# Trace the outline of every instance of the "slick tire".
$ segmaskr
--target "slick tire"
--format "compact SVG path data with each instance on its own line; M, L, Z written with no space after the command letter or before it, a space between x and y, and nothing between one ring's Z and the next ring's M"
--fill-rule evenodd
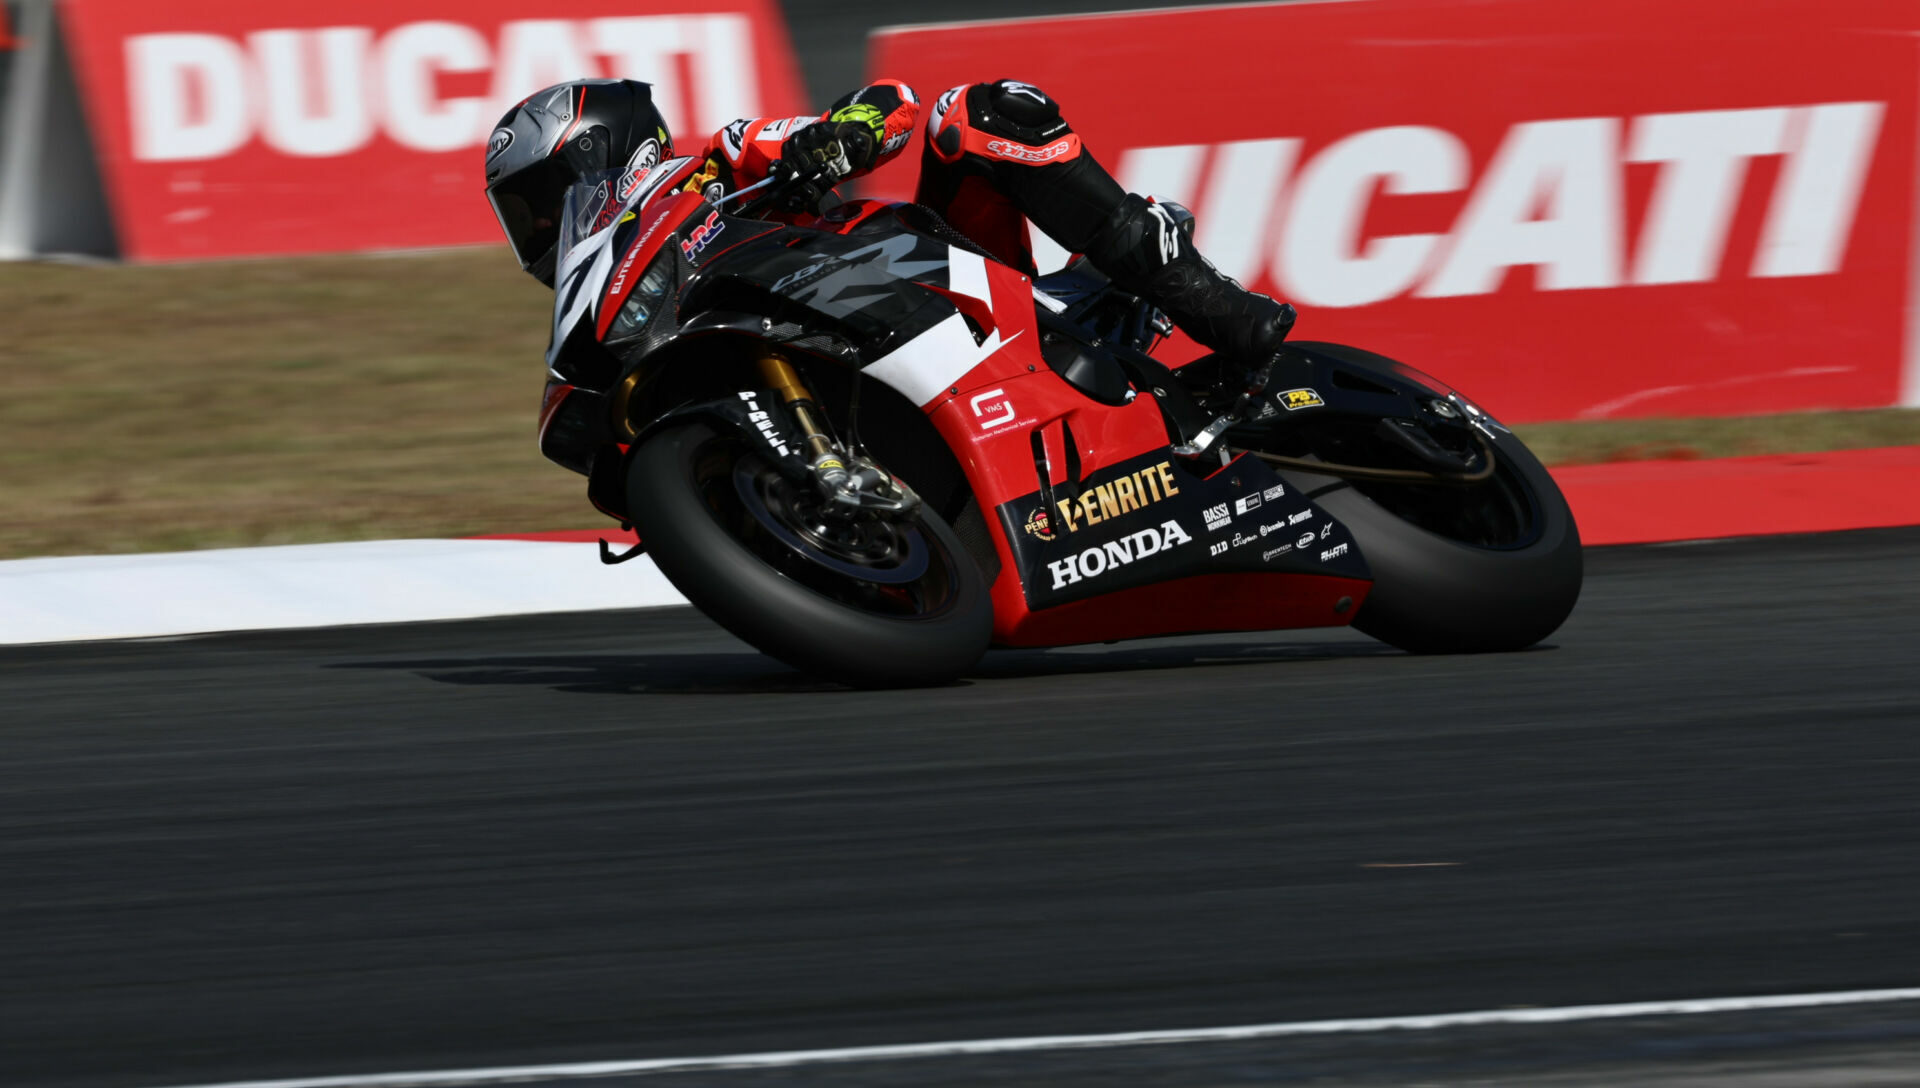
M1351 530L1376 580L1352 625L1366 634L1409 652L1434 654L1515 651L1543 641L1563 624L1578 600L1583 576L1581 545L1572 513L1553 479L1518 439L1504 434L1496 444L1499 457L1535 498L1539 533L1528 545L1511 549L1486 549L1444 537L1403 519L1347 484L1312 495L1315 501ZM1328 478L1299 475L1293 483L1309 493L1334 482Z
M951 529L933 510L923 508L917 524L922 533L935 539L948 562L952 588L943 607L930 614L907 617L869 613L830 597L781 573L726 529L696 481L696 456L720 435L704 422L689 422L656 432L633 451L628 476L629 511L634 525L659 569L689 601L732 633L768 655L806 672L858 687L926 686L952 682L979 661L991 638L993 614L985 579Z

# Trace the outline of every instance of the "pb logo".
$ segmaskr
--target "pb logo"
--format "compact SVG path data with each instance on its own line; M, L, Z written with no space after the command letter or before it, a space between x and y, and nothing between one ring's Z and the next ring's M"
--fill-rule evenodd
M1310 388L1300 388L1286 391L1280 395L1284 407L1289 411L1322 406L1324 402L1317 392Z

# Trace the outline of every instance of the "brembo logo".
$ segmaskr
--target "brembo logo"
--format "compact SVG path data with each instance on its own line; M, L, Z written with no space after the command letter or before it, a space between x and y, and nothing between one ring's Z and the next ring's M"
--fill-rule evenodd
M744 15L723 13L510 21L486 28L450 19L410 23L379 33L367 26L260 30L240 38L208 33L168 33L131 36L124 43L134 159L146 161L192 161L225 157L258 138L277 151L296 157L338 157L369 148L380 134L409 151L444 152L485 144L495 121L513 103L544 86L571 78L607 76L648 80L670 127L677 132L711 133L730 119L759 113L750 22Z
M1198 216L1198 247L1229 276L1277 285L1293 302L1322 307L1361 306L1403 296L1434 298L1493 294L1512 268L1532 267L1536 289L1546 291L1704 282L1742 276L1765 278L1827 275L1840 271L1886 107L1882 101L1526 121L1512 126L1477 178L1466 142L1440 127L1409 125L1363 130L1336 141L1301 163L1302 140L1286 138L1129 149L1120 159L1119 178L1127 189L1189 202ZM1375 201L1406 195L1464 193L1463 202L1430 232L1370 233L1366 228ZM1759 244L1741 265L1729 261L1730 226L1745 200L1763 202ZM1653 169L1651 200L1637 224L1627 222L1626 169L1641 163ZM1780 163L1767 185L1746 185L1750 166L1769 157ZM1208 177L1204 200L1197 199L1200 177Z
M1056 590L1085 579L1091 579L1139 560L1190 542L1191 538L1176 520L1167 520L1156 529L1143 530L1048 564L1052 577L1052 588Z

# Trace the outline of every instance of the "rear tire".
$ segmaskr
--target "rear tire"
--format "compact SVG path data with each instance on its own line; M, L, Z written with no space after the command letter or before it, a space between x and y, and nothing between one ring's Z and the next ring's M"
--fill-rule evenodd
M1531 521L1519 539L1497 546L1463 540L1423 527L1346 482L1292 471L1282 474L1350 530L1373 573L1374 584L1352 626L1390 645L1415 653L1471 653L1521 650L1540 642L1560 627L1578 600L1583 578L1582 548L1572 514L1554 480L1518 439L1502 432L1495 443L1505 503L1525 499ZM1482 484L1472 489L1451 489L1460 502L1495 501ZM1364 485L1388 498L1380 485Z
M927 557L927 573L906 586L877 587L828 568L805 565L732 490L736 471L770 473L744 445L701 422L688 422L656 432L633 451L628 476L629 511L636 528L660 570L696 607L760 651L810 673L858 686L883 687L942 684L956 679L980 659L992 634L992 608L984 577L948 525L932 510L922 506L911 524L911 538ZM849 600L864 600L891 613L855 606Z

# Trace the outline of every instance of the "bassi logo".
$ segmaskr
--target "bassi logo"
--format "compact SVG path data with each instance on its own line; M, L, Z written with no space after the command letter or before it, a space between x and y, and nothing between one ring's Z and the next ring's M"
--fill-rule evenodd
M1056 590L1085 579L1091 579L1155 554L1190 542L1191 538L1176 520L1167 520L1156 529L1143 530L1048 564L1052 577L1052 588Z
M695 228L686 240L680 244L684 255L691 258L703 251L724 229L725 225L718 211L713 211L699 227Z
M1236 513L1244 515L1259 507L1263 501L1258 493L1245 496L1237 500L1234 505Z
M1079 532L1083 526L1097 524L1117 517L1121 514L1141 509L1180 492L1171 472L1170 462L1164 461L1113 480L1095 485L1075 498L1059 500L1057 506L1069 533Z
M1046 510L1038 508L1030 513L1025 521L1024 528L1025 532L1042 540L1049 541L1054 540L1055 536L1050 525L1050 518Z
M1320 561L1325 562L1335 557L1341 556L1346 554L1348 550L1348 546L1345 542L1324 550L1320 552Z
M979 421L980 429L984 431L992 430L1013 422L1018 414L1002 387L974 395L970 401L972 412Z
M1208 531L1217 530L1231 523L1231 516L1227 504L1223 503L1206 508L1203 512L1203 517Z
M1287 411L1323 406L1324 402L1316 391L1310 388L1301 388L1285 391L1279 395Z

